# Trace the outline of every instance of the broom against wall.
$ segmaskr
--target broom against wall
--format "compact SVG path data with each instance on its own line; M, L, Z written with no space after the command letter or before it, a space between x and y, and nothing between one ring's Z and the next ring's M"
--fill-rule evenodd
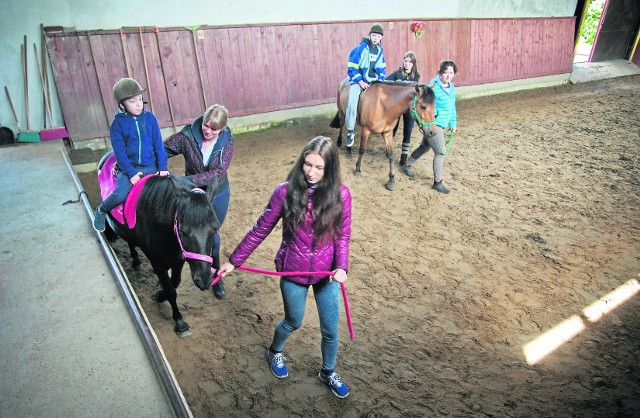
M49 120L51 125L53 125L53 121L51 109L50 100L48 96L45 82L43 74L43 70L44 64L41 68L38 56L38 50L35 42L33 45L39 74L42 87L42 90L46 105L46 109ZM68 133L65 127L56 127L48 128L41 130L39 136L40 140L48 140L66 138L68 137Z
M27 71L28 67L27 52L27 37L28 36L24 35L24 43L21 47L21 53L23 70L24 86L25 105L26 115L26 131L19 130L18 138L18 142L40 142L39 132L30 130L29 121L29 109L28 80Z

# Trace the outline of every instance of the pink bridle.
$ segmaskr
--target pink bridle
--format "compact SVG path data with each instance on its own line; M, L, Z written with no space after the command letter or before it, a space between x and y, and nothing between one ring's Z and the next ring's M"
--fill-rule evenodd
M210 264L214 263L213 262L213 258L209 255L200 254L191 252L185 250L180 237L178 225L178 214L177 209L174 216L174 232L180 247L184 259L192 259L206 262ZM202 189L198 188L194 188L190 192L205 193ZM215 274L217 270L211 267L211 273Z

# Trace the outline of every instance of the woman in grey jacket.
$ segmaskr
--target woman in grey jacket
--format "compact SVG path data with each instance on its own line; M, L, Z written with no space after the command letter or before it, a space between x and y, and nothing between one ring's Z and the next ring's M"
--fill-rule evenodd
M350 234L351 230L351 197L348 187L341 182L339 160L335 144L327 137L317 136L306 145L288 176L287 182L279 184L273 193L265 210L231 255L228 262L222 265L220 270L223 276L242 264L270 233L282 217L283 221L283 240L275 258L276 270L282 272L297 272L332 271L331 276L283 276L280 280L280 287L284 305L285 317L277 323L272 343L266 353L273 374L279 379L289 376L283 353L285 342L292 332L301 326L305 310L308 288L313 287L320 323L322 337L321 348L323 362L318 378L329 386L333 394L340 398L348 397L349 390L335 370L338 345L338 321L340 314L340 284L347 279Z

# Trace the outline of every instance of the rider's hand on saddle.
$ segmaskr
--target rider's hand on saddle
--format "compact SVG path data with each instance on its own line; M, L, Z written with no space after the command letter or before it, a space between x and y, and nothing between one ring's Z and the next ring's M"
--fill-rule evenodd
M160 171L156 174L159 174L161 176L168 176L170 174L169 171Z
M332 275L330 277L330 281L333 280L338 281L336 282L342 283L346 281L347 279L347 275L346 271L340 268L334 270Z
M229 262L225 262L220 268L218 271L218 274L221 274L223 278L224 276L225 278L226 274L231 273L235 268L235 266Z
M369 86L369 84L362 80L361 79L358 83L362 89L367 89Z
M132 185L135 185L140 179L142 175L142 172L138 172L137 174L130 178L130 181Z

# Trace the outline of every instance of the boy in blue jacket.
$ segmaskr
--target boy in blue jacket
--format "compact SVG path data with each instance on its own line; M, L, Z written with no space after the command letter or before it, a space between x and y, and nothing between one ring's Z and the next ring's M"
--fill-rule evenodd
M119 108L110 127L110 135L111 143L119 169L115 189L98 207L95 213L93 227L100 232L105 231L105 222L107 213L126 200L127 195L130 190L144 175L157 173L163 176L169 174L167 167L167 157L163 144L159 124L152 112L145 110L142 95L144 90L136 80L129 78L120 78L113 87L113 96Z
M348 60L347 71L350 82L350 86L349 95L345 118L347 129L347 147L352 147L354 142L355 128L357 116L357 110L359 99L361 92L367 88L372 81L381 81L385 79L386 71L386 63L384 58L383 49L380 43L383 36L383 26L377 23L371 26L369 33L369 38L363 38L360 44L350 51Z

